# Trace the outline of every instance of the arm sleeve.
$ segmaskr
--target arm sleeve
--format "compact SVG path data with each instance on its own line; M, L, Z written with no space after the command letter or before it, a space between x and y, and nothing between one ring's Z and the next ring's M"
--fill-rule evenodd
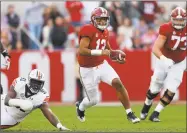
M93 31L91 27L87 26L85 26L81 28L79 35L81 38L84 37L89 37L91 39L93 35L93 32L91 31Z
M159 30L159 34L165 36L167 36L167 31L168 33L166 26L167 25L164 25L160 26Z
M11 85L12 85L15 91L18 92L19 92L19 89L26 84L26 79L21 77L17 77L19 78L14 79Z

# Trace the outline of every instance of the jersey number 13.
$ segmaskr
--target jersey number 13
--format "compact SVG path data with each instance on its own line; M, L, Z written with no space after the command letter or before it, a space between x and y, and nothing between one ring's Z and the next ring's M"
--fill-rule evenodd
M104 39L99 39L95 42L97 43L96 49L100 49L104 50L106 46L106 40Z

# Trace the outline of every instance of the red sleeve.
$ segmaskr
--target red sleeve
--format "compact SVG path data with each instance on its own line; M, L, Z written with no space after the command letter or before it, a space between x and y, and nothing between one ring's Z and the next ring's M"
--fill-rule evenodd
M93 35L93 30L91 26L87 25L85 26L83 26L80 31L79 34L80 37L89 37L91 39Z
M166 24L162 25L161 25L159 29L159 34L165 36L169 35L168 34L167 31L168 33L168 29Z

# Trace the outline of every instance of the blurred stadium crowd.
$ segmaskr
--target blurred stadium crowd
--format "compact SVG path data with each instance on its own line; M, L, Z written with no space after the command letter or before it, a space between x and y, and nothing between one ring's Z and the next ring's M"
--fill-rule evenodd
M55 3L47 4L44 2L30 2L26 9L20 9L20 6L16 6L19 4L2 2L0 6L7 5L6 9L1 15L1 40L4 45L9 51L14 50L19 51L27 49L32 50L36 50L42 48L44 48L50 51L57 50L61 50L67 48L74 48L78 47L78 33L81 26L87 23L90 23L90 19L91 11L96 7L101 6L105 8L109 11L110 15L110 25L108 28L110 35L110 43L112 48L115 49L142 50L146 50L151 48L157 36L159 27L162 23L166 22L170 19L169 14L171 10L177 6L174 4L169 7L169 11L166 11L167 3L163 4L165 2L147 1L131 1L111 2L94 1L90 2L86 1L67 1L65 2L61 2L59 7L59 3ZM18 10L24 12L20 16Z

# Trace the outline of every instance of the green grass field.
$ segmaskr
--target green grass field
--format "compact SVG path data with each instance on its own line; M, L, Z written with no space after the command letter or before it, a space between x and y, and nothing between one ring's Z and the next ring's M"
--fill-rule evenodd
M83 132L83 131L92 132L102 131L103 132L115 132L113 131L120 132L186 132L186 106L185 104L181 105L171 105L169 106L161 113L160 118L163 121L159 123L153 123L148 120L142 121L141 122L137 124L133 124L129 122L126 118L126 115L124 110L123 107L101 107L99 106L93 107L87 110L86 115L86 122L82 123L77 119L75 111L75 107L71 106L51 106L51 108L56 115L58 116L62 123L63 124L74 131ZM49 123L45 118L40 111L41 110L36 110L31 114L21 123L15 127L5 130L6 131L59 131ZM140 116L139 115L141 109L141 105L133 105L132 108L136 115ZM152 111L155 108L152 108L151 113Z

